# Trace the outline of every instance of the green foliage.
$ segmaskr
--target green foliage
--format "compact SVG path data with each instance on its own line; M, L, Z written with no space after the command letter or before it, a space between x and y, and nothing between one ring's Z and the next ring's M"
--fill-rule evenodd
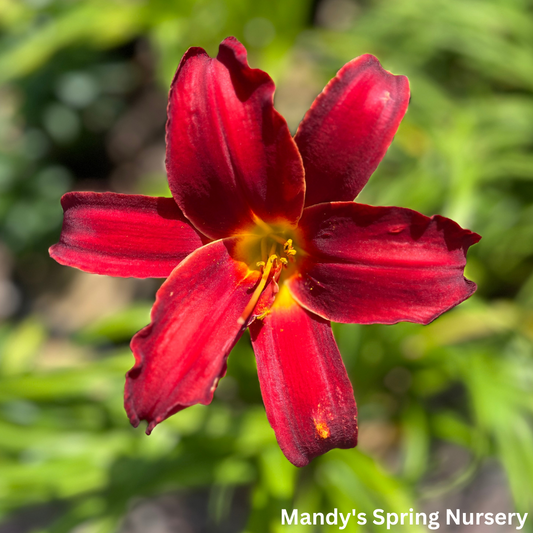
M22 305L0 328L0 514L5 517L26 506L52 502L62 509L56 520L41 526L42 533L69 532L82 523L87 531L114 531L132 499L200 486L211 486L209 507L212 524L222 521L236 487L248 486L250 511L247 533L279 532L281 508L313 513L340 510L403 512L465 487L490 460L503 467L516 509L525 513L533 507L533 158L533 24L530 0L291 0L203 0L184 2L157 0L0 0L0 238L13 267L1 280L13 280L23 296ZM466 275L480 286L474 297L429 325L361 326L335 325L335 334L353 383L360 412L361 443L357 450L334 450L303 469L296 469L283 458L264 414L249 340L243 337L230 357L228 376L222 381L212 406L187 408L158 427L150 438L129 426L122 405L123 375L133 363L126 342L147 320L155 286L119 286L131 293L124 303L81 318L82 297L70 305L74 326L50 318L74 277L47 259L46 248L57 239L61 222L60 195L73 187L111 189L119 182L107 179L121 163L106 143L139 94L154 89L162 99L182 53L190 46L203 46L215 54L217 43L232 33L249 47L251 64L269 71L279 86L277 103L294 128L314 96L345 62L362 53L375 53L389 71L409 75L413 102L385 160L359 198L362 203L405 206L429 214L441 213L484 236L470 252ZM165 194L164 175L156 172L127 182L131 192ZM459 468L444 472L437 452L444 446L467 458ZM369 523L352 531L380 530ZM162 139L164 117L156 133Z

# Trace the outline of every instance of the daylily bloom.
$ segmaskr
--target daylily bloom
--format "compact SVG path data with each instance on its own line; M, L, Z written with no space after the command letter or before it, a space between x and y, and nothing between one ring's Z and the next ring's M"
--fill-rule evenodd
M216 58L210 58L202 48L191 48L185 53L171 85L168 108L166 165L172 198L85 192L68 193L61 199L65 214L60 242L51 248L50 255L62 264L95 273L127 277L167 277L158 292L149 325L136 334L131 343L136 363L126 376L125 407L133 426L146 419L148 433L166 418L195 403L209 404L220 379L225 375L227 355L248 326L250 330L267 417L287 458L298 467L330 449L355 447L357 440L357 412L353 391L331 330L330 321L363 324L409 322L426 324L473 294L477 286L463 276L467 249L481 237L438 215L430 218L406 208L366 206L353 201L383 157L407 109L409 98L408 78L386 72L375 57L366 54L347 63L316 99L293 139L285 121L273 106L274 83L266 73L248 66L245 49L234 37L223 40Z

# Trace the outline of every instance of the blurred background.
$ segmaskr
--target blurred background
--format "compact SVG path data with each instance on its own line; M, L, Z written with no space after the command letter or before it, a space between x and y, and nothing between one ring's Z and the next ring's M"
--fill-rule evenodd
M371 514L376 507L391 512L454 510L481 512L533 511L533 58L533 2L529 0L105 0L0 0L0 533L262 533L313 528L281 528L281 508L304 512L357 511ZM250 64L268 71L277 83L276 105L294 131L315 96L345 62L364 53L376 54L387 70L410 77L412 102L389 153L358 200L375 205L396 205L448 216L484 237L470 252L466 275L480 286L475 296L426 327L410 324L383 326L334 325L336 337L352 380L360 412L360 445L354 450L330 452L303 469L294 468L282 455L264 414L249 337L244 337L230 355L228 376L222 380L212 405L191 407L159 425L150 438L130 427L122 405L124 375L134 362L128 346L130 337L147 322L159 281L101 277L60 266L48 257L47 248L58 240L62 219L59 197L70 189L168 195L163 162L167 90L183 52L190 46L203 46L212 56L227 35L235 35L248 47ZM349 525L350 531L379 531L370 521L366 526ZM514 526L492 526L489 531L515 531ZM533 531L531 517L522 531Z

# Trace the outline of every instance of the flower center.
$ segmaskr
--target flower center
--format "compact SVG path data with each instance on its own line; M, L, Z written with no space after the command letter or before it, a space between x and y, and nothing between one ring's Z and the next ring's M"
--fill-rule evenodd
M249 232L241 236L242 238L238 248L239 259L248 264L250 269L254 270L258 269L265 270L268 266L269 261L281 264L284 268L288 268L295 263L298 255L301 255L302 251L295 245L296 232L292 227L278 224L268 224L257 218L256 223Z
M261 270L261 278L255 289L250 301L239 320L241 324L245 322L255 308L264 290L270 282L279 282L280 278L292 274L299 255L303 253L295 244L296 231L289 226L271 225L257 219L255 225L249 233L243 235L238 249L239 259L247 263L250 270ZM270 306L266 306L264 313L255 316L260 319L267 315ZM275 292L274 292L270 304L274 302Z

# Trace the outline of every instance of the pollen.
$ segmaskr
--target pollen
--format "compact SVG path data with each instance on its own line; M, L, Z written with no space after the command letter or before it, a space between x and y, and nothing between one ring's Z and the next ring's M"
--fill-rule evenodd
M330 435L330 429L326 423L327 422L314 420L315 427L318 435L321 439L327 439Z
M289 239L284 243L283 248L284 254L290 257L294 256L297 252L294 248L292 239Z

